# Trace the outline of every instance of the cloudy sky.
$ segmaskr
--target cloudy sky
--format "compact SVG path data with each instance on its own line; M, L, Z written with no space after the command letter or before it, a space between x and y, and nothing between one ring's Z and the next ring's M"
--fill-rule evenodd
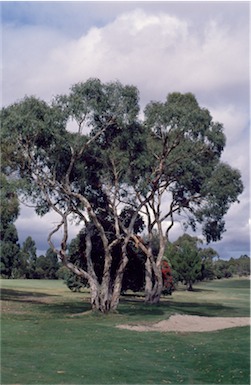
M90 1L91 2L2 2L2 52L3 56L2 87L2 105L6 106L28 95L34 95L49 102L55 95L68 92L70 86L75 83L86 80L91 77L98 77L104 82L116 80L137 86L140 92L142 109L150 100L163 101L168 93L176 91L194 93L201 106L208 108L215 120L224 124L227 143L222 159L241 171L245 189L240 197L240 203L232 206L225 218L227 231L220 242L211 244L219 253L221 258L238 257L242 254L249 254L250 211L249 204L250 193L249 172L250 143L249 132L250 124L249 75L249 23L250 15L249 2L188 2L150 1L146 2ZM39 254L47 249L46 239L49 230L53 228L58 218L48 215L41 219L34 214L33 210L22 207L21 214L16 223L21 244L29 234L35 239ZM178 222L170 237L173 241L183 232Z

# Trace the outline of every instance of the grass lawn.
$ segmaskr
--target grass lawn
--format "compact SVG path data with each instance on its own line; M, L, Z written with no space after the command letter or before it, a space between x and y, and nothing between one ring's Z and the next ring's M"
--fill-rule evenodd
M193 293L180 289L171 296L163 299L160 305L156 306L145 305L141 296L123 296L117 313L105 315L93 314L89 312L88 293L71 293L61 281L25 280L1 280L2 293L1 354L1 384L187 384L250 384L250 332L249 327L241 327L206 333L179 333L139 332L117 329L116 324L135 322L154 322L168 318L172 313L191 314L204 316L239 317L250 315L250 281L246 279L229 279L197 284ZM75 315L85 311L85 315Z

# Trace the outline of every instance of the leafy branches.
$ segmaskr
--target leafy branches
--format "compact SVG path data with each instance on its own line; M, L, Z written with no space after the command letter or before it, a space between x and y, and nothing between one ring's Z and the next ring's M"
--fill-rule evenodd
M201 224L203 233L208 241L220 239L224 229L223 217L232 203L236 201L243 188L239 171L219 162L225 143L222 124L213 122L208 110L200 107L193 94L169 93L165 102L150 102L145 109L145 118L143 122L139 122L139 93L135 87L117 82L103 84L99 79L91 79L71 87L69 94L56 96L51 105L32 97L1 110L2 127L1 142L4 152L4 173L15 177L20 183L20 190L28 200L36 204L36 212L42 215L51 210L59 214L59 222L47 237L51 247L71 271L87 280L91 290L92 308L105 312L117 308L124 272L129 259L129 245L134 242L145 255L146 283L146 300L154 303L159 301L163 285L161 267L164 252L170 231L181 214L186 214L188 225L195 229L197 223ZM69 226L72 218L84 227L85 243L83 255L84 264L70 260L67 247ZM103 261L101 273L97 271L93 258L93 242L98 238L100 249L99 253ZM54 246L54 236L62 229L61 247ZM153 247L156 230L160 236L157 249ZM139 239L137 233L144 228L144 238Z

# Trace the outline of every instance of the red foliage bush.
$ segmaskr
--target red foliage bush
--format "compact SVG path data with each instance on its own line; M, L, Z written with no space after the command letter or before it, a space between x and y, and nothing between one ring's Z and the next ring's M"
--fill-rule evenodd
M163 287L163 294L167 294L171 295L174 290L174 283L172 275L171 268L168 263L167 261L162 261L162 269Z

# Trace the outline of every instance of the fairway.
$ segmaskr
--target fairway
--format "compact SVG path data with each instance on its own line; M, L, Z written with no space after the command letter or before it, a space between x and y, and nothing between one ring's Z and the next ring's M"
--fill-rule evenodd
M161 332L156 331L140 332L116 328L119 324L150 324L166 320L174 314L192 315L204 317L250 317L250 281L246 279L228 279L196 284L194 292L186 292L182 287L171 296L163 298L159 306L146 306L140 294L133 296L128 294L122 297L117 313L105 315L90 313L89 293L71 293L61 281L25 280L1 280L2 302L1 345L1 384L188 384L249 384L250 364L250 331L249 326L231 328L212 332L194 333Z

